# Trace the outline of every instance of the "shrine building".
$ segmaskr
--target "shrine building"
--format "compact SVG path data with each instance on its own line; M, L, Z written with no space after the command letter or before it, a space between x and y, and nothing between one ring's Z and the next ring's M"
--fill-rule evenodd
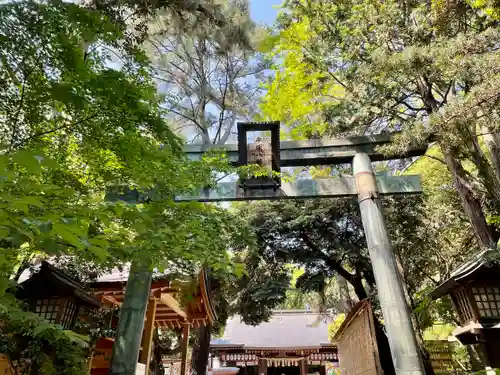
M222 337L211 341L211 367L238 367L240 375L302 375L313 374L326 375L327 368L338 367L337 346L329 342L328 335L328 321L318 313L311 311L304 311L291 310L287 311L275 311L270 321L256 326L245 325L238 316L228 320Z

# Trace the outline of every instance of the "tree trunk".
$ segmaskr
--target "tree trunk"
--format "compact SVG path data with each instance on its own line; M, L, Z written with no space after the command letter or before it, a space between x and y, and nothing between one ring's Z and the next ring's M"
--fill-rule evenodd
M193 345L192 352L191 371L191 375L205 375L207 371L208 362L212 328L211 324L207 323L207 325L199 328L196 334L195 341Z
M351 282L352 287L353 285L354 291L359 301L360 301L369 297L364 287L362 280L362 278L357 276L353 276Z
M492 130L491 130L485 125L481 126L481 131L483 135L483 138L488 149L490 159L497 176L500 177L500 135Z
M488 198L492 201L494 207L500 210L500 184L499 175L495 171L490 162L481 148L477 138L471 135L471 138L469 142L469 151L471 155L471 159L475 165L478 171L478 174L489 196Z
M474 372L478 372L484 370L484 365L481 360L480 356L477 353L473 345L466 345L467 352L469 356L469 359L471 367L471 371Z
M378 347L380 361L382 369L385 375L395 375L395 370L390 349L389 342L386 334L381 323L380 322L377 317L374 316L374 324L376 339Z
M496 241L491 228L488 225L481 204L475 195L473 190L468 181L466 172L460 162L448 151L442 148L446 163L451 173L454 184L462 203L463 208L471 224L479 245L483 248L494 248L496 245Z
M463 208L468 217L479 245L483 248L491 248L496 246L496 242L491 228L487 225L483 209L479 200L475 197L473 189L468 182L467 175L459 160L457 160L450 150L446 149L443 144L439 144L445 158L445 161L452 176L453 181L462 203ZM432 93L432 86L426 76L418 78L418 84L422 99L428 107L428 114L431 115L439 110L439 105Z
M337 287L340 298L340 311L346 314L352 309L355 303L355 302L350 296L348 284L345 278L337 274L336 279L337 283Z
M162 353L161 348L159 342L160 341L159 337L158 328L156 328L154 332L153 346L152 351L150 366L150 371L152 375L164 375L165 373L162 360ZM145 374L148 375L150 374Z
M130 271L123 303L121 308L115 340L113 346L110 370L109 375L135 375L139 354L144 325L144 319L150 292L152 277L152 273L149 266L147 266L133 262Z

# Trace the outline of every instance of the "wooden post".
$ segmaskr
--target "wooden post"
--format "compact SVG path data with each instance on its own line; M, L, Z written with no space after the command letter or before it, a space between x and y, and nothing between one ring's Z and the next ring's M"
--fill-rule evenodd
M300 362L300 375L307 375L307 363L305 359L302 359Z
M266 359L262 358L259 358L258 367L258 375L267 375L267 363Z
M183 327L183 331L181 347L182 351L181 364L181 374L179 375L186 375L187 363L187 356L189 337L190 327L190 323L186 322L182 323Z
M155 315L157 302L156 298L149 299L146 315L146 319L144 331L142 341L142 351L140 357L140 362L146 365L146 369L145 374L149 374L152 344L154 329Z
M91 374L92 367L92 363L94 355L95 350L93 347L90 354L90 356L88 364L88 374Z

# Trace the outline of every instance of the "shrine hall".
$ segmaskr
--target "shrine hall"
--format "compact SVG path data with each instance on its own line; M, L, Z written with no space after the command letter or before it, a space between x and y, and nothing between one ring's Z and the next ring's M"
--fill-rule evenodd
M238 367L240 375L302 375L313 374L326 375L328 369L338 367L337 346L329 342L328 335L328 321L317 312L291 310L287 311L275 311L270 321L256 326L245 325L238 316L228 320L222 337L211 341L211 367Z

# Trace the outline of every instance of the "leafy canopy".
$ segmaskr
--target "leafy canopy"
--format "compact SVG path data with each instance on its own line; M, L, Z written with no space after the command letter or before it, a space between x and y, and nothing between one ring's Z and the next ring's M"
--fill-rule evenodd
M213 167L224 170L226 164L217 155L198 162L188 162L182 154L182 142L171 130L159 105L160 100L150 73L148 62L141 50L124 43L124 31L101 12L70 3L55 0L38 2L32 1L11 2L0 5L0 175L0 312L2 321L9 330L3 330L1 338L9 344L18 333L43 345L71 339L59 327L47 326L51 340L35 341L39 331L19 331L17 322L27 327L39 325L8 292L13 283L8 279L25 255L41 253L51 256L71 256L76 262L93 262L108 268L129 260L163 268L170 262L204 263L218 269L229 269L232 263L226 249L246 237L237 219L225 210L197 203L177 204L172 200L175 195L210 183ZM155 190L154 199L136 204L106 201L106 193L116 185L143 191ZM60 373L56 357L49 373ZM19 355L31 359L31 349Z

